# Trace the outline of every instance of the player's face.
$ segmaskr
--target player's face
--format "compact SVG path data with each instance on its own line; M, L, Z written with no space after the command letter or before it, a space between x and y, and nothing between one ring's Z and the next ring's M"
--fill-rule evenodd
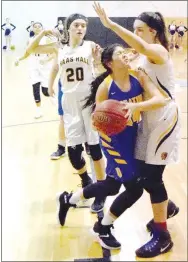
M10 23L10 19L8 17L6 20L7 23Z
M81 19L76 19L78 20L74 20L71 24L69 30L68 30L71 37L77 39L83 39L86 33L87 28L87 24L85 20Z
M41 24L35 23L33 26L33 30L35 34L36 35L37 35L42 31L43 27L42 28Z
M59 24L62 24L63 23L62 20L59 20Z
M154 32L155 31L151 29L151 28L147 26L147 24L139 20L135 20L134 24L133 28L134 26L134 33L138 36L144 40L148 43L153 43L154 41L155 36Z
M112 67L112 71L115 67L116 70L121 68L125 68L129 66L129 60L127 54L126 56L126 51L123 47L119 46L120 47L116 47L113 53L111 65Z

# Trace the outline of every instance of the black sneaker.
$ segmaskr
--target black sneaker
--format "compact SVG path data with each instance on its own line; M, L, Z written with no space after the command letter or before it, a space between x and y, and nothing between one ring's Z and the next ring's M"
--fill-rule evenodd
M171 200L168 201L167 214L167 219L171 218L177 214L178 214L179 210L179 206L178 208ZM148 231L151 232L153 231L154 225L154 220L152 219L146 226Z
M72 193L69 194L69 193L65 191L61 194L60 195L58 199L59 209L58 214L59 222L61 225L62 227L65 223L65 221L67 214L67 213L70 207L76 207L76 204L70 204L69 201L70 197L71 199Z
M81 180L81 182L82 188L83 188L93 183L93 181L88 175L88 179L86 180Z
M93 233L97 236L97 240L102 247L111 250L116 249L120 249L121 247L121 245L116 239L111 232L111 228L113 228L113 224L105 226L101 224L101 218L99 221L95 223L93 229Z
M106 198L102 199L99 199L96 197L93 203L90 208L90 211L93 213L97 213L103 210Z
M63 156L65 155L65 147L58 144L58 148L57 151L51 154L51 160L57 160Z
M136 254L138 257L145 258L149 258L157 256L161 254L166 253L173 247L173 243L171 239L171 237L168 231L167 230L158 232L160 231L153 232L153 236L151 240L144 245L138 249L136 250Z

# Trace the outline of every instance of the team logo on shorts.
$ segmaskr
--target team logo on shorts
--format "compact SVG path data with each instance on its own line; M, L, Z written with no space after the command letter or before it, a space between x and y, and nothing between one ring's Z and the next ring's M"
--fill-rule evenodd
M167 158L168 154L167 152L163 152L161 155L161 159L164 160Z

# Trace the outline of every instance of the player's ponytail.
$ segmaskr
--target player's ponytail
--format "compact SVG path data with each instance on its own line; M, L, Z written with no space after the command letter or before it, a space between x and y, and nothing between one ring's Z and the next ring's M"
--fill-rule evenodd
M84 100L86 101L83 107L84 108L88 107L89 105L91 108L93 112L95 108L95 101L96 95L98 88L100 85L104 80L111 72L112 71L108 70L106 71L100 75L93 81L92 80L91 87L91 91L90 95L85 98Z
M112 61L112 57L114 52L117 46L118 47L122 45L117 44L113 44L103 49L101 56L101 62L103 66L107 71L106 71L95 79L91 84L91 94L84 99L86 101L83 107L84 108L88 107L89 106L91 107L92 111L95 109L95 102L97 91L100 85L108 75L110 75L112 72L111 68L108 65L108 63Z

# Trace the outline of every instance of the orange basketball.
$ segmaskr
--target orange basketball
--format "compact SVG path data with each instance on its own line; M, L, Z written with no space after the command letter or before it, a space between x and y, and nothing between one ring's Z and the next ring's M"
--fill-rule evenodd
M120 101L110 99L104 101L98 105L96 107L94 112L93 117L94 124L98 130L105 134L109 136L117 134L123 131L126 127L127 123L127 119L125 117L126 112L127 114L127 110L123 109L124 105L119 102Z

